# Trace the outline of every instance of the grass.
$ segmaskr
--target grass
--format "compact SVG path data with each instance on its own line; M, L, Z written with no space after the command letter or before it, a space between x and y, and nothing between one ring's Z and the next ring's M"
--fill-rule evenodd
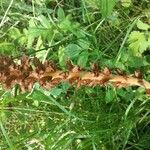
M90 71L90 63L97 62L101 68L108 66L113 69L118 68L126 72L131 74L136 70L141 70L145 78L150 82L150 55L149 53L150 47L147 42L150 37L149 29L145 26L150 24L149 19L150 9L148 0L134 0L128 7L122 2L116 2L114 8L108 8L114 3L109 1L109 7L104 0L99 1L83 0L79 1L71 0L66 1L50 0L14 0L10 1L0 0L0 24L1 28L0 33L0 53L4 55L11 55L17 62L21 55L25 54L31 57L37 56L43 63L46 59L53 60L61 69L66 70L66 61L69 57L74 63ZM116 89L112 86L104 87L97 86L93 88L87 87L83 87L76 89L67 83L63 83L53 89L48 91L43 90L37 83L31 92L22 94L15 88L6 92L1 86L0 91L0 149L22 150L26 149L55 150L145 150L150 150L150 99L143 88L132 88ZM133 32L138 34L136 37L131 36ZM133 43L137 40L136 38L144 40L138 40L138 43ZM137 23L140 18L142 25ZM104 9L101 9L103 3ZM145 45L144 49L141 45Z

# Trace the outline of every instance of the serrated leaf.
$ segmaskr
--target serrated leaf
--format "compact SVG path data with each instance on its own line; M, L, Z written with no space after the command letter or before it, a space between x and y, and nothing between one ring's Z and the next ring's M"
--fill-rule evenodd
M142 53L147 49L149 45L148 41L147 41L144 33L142 32L137 31L133 31L129 36L128 43L129 41L129 49L132 51L133 55L137 56L141 56Z
M140 46L139 51L141 54L147 49L149 45L148 41L143 41L141 45Z
M142 22L141 20L138 20L136 26L137 24L137 27L141 30L148 30L150 27L150 25L147 24Z

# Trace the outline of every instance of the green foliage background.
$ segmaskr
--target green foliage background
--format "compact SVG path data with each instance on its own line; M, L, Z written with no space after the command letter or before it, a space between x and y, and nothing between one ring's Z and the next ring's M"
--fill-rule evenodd
M66 61L70 59L77 65L90 71L90 64L97 62L101 68L108 65L111 69L118 68L130 74L137 70L141 70L146 80L150 81L150 2L147 0L8 0L0 0L0 55L11 55L16 61L24 54L32 57L36 56L44 63L46 59L53 60L62 70L66 71ZM104 87L83 87L76 89L67 83L63 83L48 91L44 90L36 83L31 93L21 94L15 86L11 91L6 91L0 87L0 149L22 150L26 149L55 150L146 150L150 150L150 99L145 93L144 88L131 87L124 89L116 89L112 86Z

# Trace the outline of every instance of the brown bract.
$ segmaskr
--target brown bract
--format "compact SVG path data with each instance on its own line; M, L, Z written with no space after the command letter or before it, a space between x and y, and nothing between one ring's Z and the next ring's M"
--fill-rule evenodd
M36 58L30 59L29 57L25 56L22 57L20 63L15 63L11 57L4 56L0 56L0 82L3 86L4 88L9 89L13 88L16 84L19 85L22 92L31 91L33 87L33 86L37 81L44 89L49 89L56 86L57 85L62 82L69 82L73 85L77 87L83 86L89 86L93 87L97 85L104 86L110 84L118 88L126 87L131 86L139 86L143 87L148 90L148 94L150 90L150 83L144 80L140 74L139 72L134 75L128 75L124 73L119 73L113 74L111 70L107 67L106 67L102 70L100 70L98 65L93 63L92 67L92 71L86 71L77 66L75 66L70 62L72 61L68 61L68 71L66 72L61 71L63 70L58 70L54 63L50 61L46 61L43 65L41 62L38 58L34 57Z

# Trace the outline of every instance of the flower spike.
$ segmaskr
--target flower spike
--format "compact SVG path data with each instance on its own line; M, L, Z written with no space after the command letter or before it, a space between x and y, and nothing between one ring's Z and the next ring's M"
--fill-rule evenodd
M77 87L83 86L89 86L93 87L97 85L104 86L110 84L118 88L126 87L131 86L139 86L143 87L147 90L147 94L149 94L150 88L150 83L143 79L143 77L140 72L135 72L135 75L128 75L124 73L116 72L118 73L113 74L113 71L112 71L107 67L104 68L102 72L101 70L100 72L98 64L93 64L92 67L92 71L87 71L77 66L73 65L71 61L66 62L68 66L68 70L69 71L65 72L57 68L51 61L47 61L43 64L38 58L29 59L29 57L25 56L24 55L21 59L21 63L15 63L11 57L4 56L0 56L0 82L3 86L4 88L9 89L13 88L16 84L19 85L22 92L31 91L35 82L37 82L44 88L48 90L49 89L56 86L57 85L62 82L68 81L71 84Z

